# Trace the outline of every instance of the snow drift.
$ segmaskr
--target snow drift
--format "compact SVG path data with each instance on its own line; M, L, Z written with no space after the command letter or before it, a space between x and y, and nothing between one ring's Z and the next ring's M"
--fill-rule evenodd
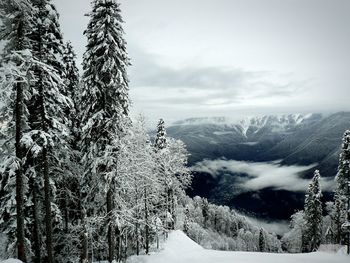
M127 263L210 263L278 263L301 263L299 262L308 263L344 263L349 261L349 257L345 255L323 252L319 252L303 254L277 254L253 252L232 252L208 250L204 249L189 238L181 231L173 231L170 235L164 246L164 249L158 253L146 256L134 256L129 259Z

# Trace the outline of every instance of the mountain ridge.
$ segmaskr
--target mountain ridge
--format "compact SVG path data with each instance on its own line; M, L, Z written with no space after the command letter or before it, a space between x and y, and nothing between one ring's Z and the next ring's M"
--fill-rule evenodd
M305 179L311 178L315 169L321 170L321 177L334 178L337 172L338 161L342 140L342 136L346 129L350 129L350 112L339 112L329 115L324 115L316 113L304 115L290 114L289 115L254 117L247 119L242 125L242 121L222 118L214 118L192 119L170 125L167 129L169 136L184 141L190 154L189 167L204 160L216 160L221 159L259 163L280 160L280 165L288 167L294 165L307 166L317 164L310 169L300 172L298 176ZM202 172L194 172L192 188L187 192L191 196L197 195L208 198L213 203L226 205L233 208L269 219L288 219L293 212L303 208L304 198L305 193L271 188L262 189L258 191L252 191L236 195L232 190L235 186L235 182L241 178L247 178L249 174L229 173L223 173L215 177L208 173ZM324 192L324 201L332 200L332 192Z

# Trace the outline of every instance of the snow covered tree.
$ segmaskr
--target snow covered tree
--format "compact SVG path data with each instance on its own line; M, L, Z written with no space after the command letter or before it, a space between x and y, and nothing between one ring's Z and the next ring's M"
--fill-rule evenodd
M33 77L28 70L33 62L33 57L30 51L30 42L27 35L31 31L33 8L30 1L24 0L5 0L0 2L0 14L3 22L1 30L1 34L0 38L6 40L1 76L1 116L2 166L1 187L0 191L5 198L2 198L1 206L3 206L0 223L3 231L7 233L10 243L8 249L9 255L14 256L15 246L17 251L17 256L21 261L26 262L30 248L28 242L25 237L26 226L25 215L27 179L25 176L24 166L25 158L25 149L22 143L23 135L27 128L27 110L25 102L28 98L28 90L29 84ZM11 248L11 242L15 243Z
M337 193L335 193L334 198L334 202L332 205L332 209L330 212L331 224L332 230L333 242L337 244L341 244L345 242L345 234L343 228L342 230L342 225L345 223L347 214L346 211L346 197Z
M155 200L159 191L157 179L154 174L154 152L148 135L145 128L144 117L139 117L134 121L126 134L120 139L120 149L118 155L118 190L119 194L115 198L115 202L119 202L117 209L118 213L114 216L118 219L118 229L127 234L124 239L134 239L130 246L135 249L138 254L141 247L145 247L145 253L148 254L153 236L151 232L153 224L151 219L154 215L154 206ZM119 260L122 255L117 255Z
M163 188L161 203L163 218L163 222L165 225L166 229L174 229L176 221L175 209L176 207L176 196L181 195L181 192L189 186L191 179L188 168L186 167L188 154L184 144L179 140L175 140L171 138L166 138L166 132L164 120L160 118L157 128L157 132L154 144L157 162L157 172Z
M207 199L205 198L203 198L202 209L202 213L204 221L203 224L204 224L204 228L206 228L208 223L209 215L209 204Z
M79 74L78 69L76 65L76 55L73 49L71 42L67 42L64 47L63 56L64 74L64 78L67 92L67 96L74 98L78 96L76 94L78 90L79 78Z
M122 27L123 22L119 5L115 0L94 0L92 3L92 10L89 14L90 20L85 34L88 42L83 62L83 82L82 99L84 111L82 113L82 143L85 156L82 160L86 162L85 175L85 179L88 181L85 190L90 191L91 184L100 183L105 196L107 206L105 211L107 219L108 229L108 257L109 263L116 259L114 251L115 243L115 232L112 215L115 207L114 198L115 189L117 181L117 166L110 160L117 160L118 148L115 144L125 132L125 128L128 122L127 118L129 105L127 68L130 63L126 49L126 42L123 38L124 33ZM89 211L90 215L95 212ZM81 259L84 262L88 259ZM88 192L84 194L87 196Z
M76 55L70 42L67 42L64 47L62 58L63 62L64 70L63 69L65 89L64 91L66 96L70 98L74 106L66 109L66 114L69 118L69 126L71 134L73 138L74 143L74 147L77 148L78 140L78 133L80 127L79 123L80 124L78 116L80 116L80 100L79 102L80 94L79 77L79 73L78 69L76 65Z
M339 244L341 243L345 244L349 244L349 236L345 237L348 235L348 229L344 228L346 222L349 221L349 197L350 167L350 130L346 130L344 134L342 140L342 146L340 155L339 160L338 171L336 177L336 187L334 197L334 203L333 210L331 214L332 221L334 225L334 232L335 242Z
M260 252L264 252L265 250L266 245L265 242L265 237L264 232L262 228L260 228L259 233L259 250Z
M185 211L185 216L183 229L185 234L186 232L187 236L189 232L190 219L190 215L189 208L190 207L186 206Z
M47 258L49 263L54 262L54 247L56 242L54 234L60 229L61 219L60 210L56 199L57 187L62 179L63 173L61 169L62 163L65 163L67 148L66 142L69 134L67 128L68 120L65 113L67 108L71 107L71 101L66 95L66 87L64 83L64 68L62 62L63 40L58 20L59 16L55 7L50 0L33 0L33 4L37 11L33 24L34 26L30 36L32 44L32 52L38 62L32 68L35 75L35 79L31 86L34 91L28 105L30 131L24 137L25 146L31 151L28 157L28 165L35 167L32 171L31 175L32 185L38 186L31 189L32 198L43 199L45 211L45 235ZM39 219L35 218L35 224L40 226ZM34 245L40 249L41 243ZM32 203L38 203L36 199ZM39 206L33 209L38 210Z
M320 174L318 170L315 170L313 178L307 190L305 198L304 212L305 226L305 231L303 235L303 252L309 252L316 251L321 243L322 235L322 205L321 198L322 196L320 184Z
M167 144L166 135L165 123L163 119L160 119L158 125L157 124L157 129L155 143L155 147L157 150L161 150L165 148Z

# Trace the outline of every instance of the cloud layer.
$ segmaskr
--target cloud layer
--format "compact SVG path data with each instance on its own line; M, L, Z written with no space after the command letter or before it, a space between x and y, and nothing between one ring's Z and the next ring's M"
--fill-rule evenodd
M192 169L195 171L205 172L215 176L217 176L223 173L242 174L247 174L248 177L241 178L238 184L242 191L255 191L270 187L276 189L292 191L306 191L307 187L311 180L304 179L299 177L300 173L314 167L316 165L302 166L283 166L276 162L250 162L230 160L224 160L220 159L218 160L205 160L195 165ZM331 190L333 186L334 182L326 178L321 178L321 186L323 190Z
M331 1L327 0L294 1L258 0L243 1L237 0L190 0L167 1L161 0L120 0L128 49L133 65L130 69L130 94L133 101L133 112L144 112L152 121L162 117L168 122L190 117L231 116L243 117L249 115L321 112L349 110L350 56L349 48L350 44L350 18L349 13L350 1L346 0ZM60 20L65 40L71 40L78 55L78 65L82 60L82 56L86 48L86 38L81 34L86 28L89 17L83 16L91 10L90 1L84 0L53 0L61 14Z

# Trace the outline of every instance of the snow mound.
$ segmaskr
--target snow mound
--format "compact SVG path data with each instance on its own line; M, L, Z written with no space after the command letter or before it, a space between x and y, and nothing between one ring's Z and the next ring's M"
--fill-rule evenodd
M199 250L203 250L204 248L191 239L183 232L179 230L176 230L171 233L166 243L165 250L179 250L183 252L186 252Z
M194 242L181 231L173 231L166 242L163 250L155 254L143 256L133 256L126 262L131 263L234 263L301 263L349 263L349 256L332 253L319 252L303 254L277 254L253 252L237 252L206 250Z

